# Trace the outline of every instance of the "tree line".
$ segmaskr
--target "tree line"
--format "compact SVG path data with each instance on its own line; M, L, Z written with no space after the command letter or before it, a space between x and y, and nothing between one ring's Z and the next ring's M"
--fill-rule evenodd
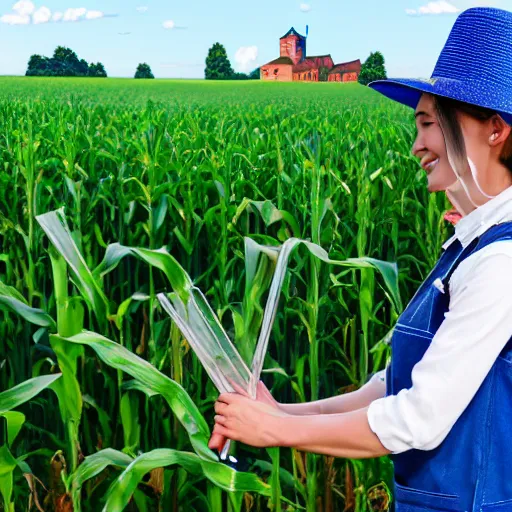
M35 54L29 58L26 76L80 77L108 77L104 66L101 62L95 63L89 63L84 59L79 59L76 53L69 48L58 46L51 58ZM209 80L239 80L260 79L259 67L248 74L233 71L232 67L225 48L222 44L216 42L209 50L206 59L205 78ZM384 58L381 52L377 51L371 53L362 65L360 74L358 78L359 83L366 85L372 81L387 78ZM140 63L137 68L133 78L142 79L155 79L150 66L146 63Z
M95 63L89 63L84 59L79 59L76 53L70 49L59 45L54 52L53 57L47 57L36 54L32 55L29 60L26 75L27 76L76 77L108 77L104 66L101 62Z
M26 76L55 77L98 77L107 78L107 73L104 66L101 62L95 63L89 63L84 59L79 59L76 53L72 49L61 46L57 46L52 57L47 57L35 54L30 57L27 68ZM134 78L155 78L150 67L147 63L142 63L138 65Z

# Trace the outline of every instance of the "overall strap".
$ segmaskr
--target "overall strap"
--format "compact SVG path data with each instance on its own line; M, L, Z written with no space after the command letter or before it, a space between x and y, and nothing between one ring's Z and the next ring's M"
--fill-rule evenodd
M462 252L457 259L456 263L451 268L443 280L444 288L446 291L447 297L449 300L449 283L452 275L462 261L463 261L473 253L495 242L505 240L512 240L512 222L506 222L504 223L496 224L492 226L480 236L475 238Z

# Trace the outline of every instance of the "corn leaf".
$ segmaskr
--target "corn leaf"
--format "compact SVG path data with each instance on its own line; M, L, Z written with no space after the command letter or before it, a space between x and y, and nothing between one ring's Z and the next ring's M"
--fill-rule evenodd
M56 374L54 375L48 375L37 377L27 380L16 386L10 389L0 393L0 415L11 410L28 401L45 389L49 387L62 376L60 374Z
M4 307L18 314L27 321L36 325L43 327L47 327L54 331L56 327L55 321L47 313L40 309L30 307L24 298L16 289L1 282L0 283L0 307Z
M64 207L35 217L56 249L62 256L68 265L73 278L82 295L95 314L101 323L108 316L109 308L108 300L105 295L99 282L95 279L77 246L66 223L64 212Z
M219 488L229 492L257 492L266 496L270 496L270 486L264 483L254 474L238 472L228 466L221 463L203 460L195 454L168 449L157 449L141 455L128 466L108 490L107 499L103 512L114 512L123 511L145 474L154 469L176 464L184 468L187 472L197 475L204 475Z
M210 432L207 424L197 407L185 390L177 383L160 372L149 363L118 344L98 334L88 331L83 332L63 340L80 345L90 346L103 361L110 366L129 374L154 392L162 395L166 400L174 413L187 431L195 451L202 457L208 460L217 460L216 455L208 448L207 444L210 436Z
M0 446L0 495L2 496L4 504L4 509L8 512L14 512L14 503L11 503L12 492L13 488L13 474L14 470L17 466L17 462L6 445Z

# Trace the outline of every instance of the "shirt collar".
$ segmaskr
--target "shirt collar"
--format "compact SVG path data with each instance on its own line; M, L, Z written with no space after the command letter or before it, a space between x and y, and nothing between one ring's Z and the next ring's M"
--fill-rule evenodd
M446 249L457 238L465 249L474 239L482 234L493 225L503 222L512 221L512 186L506 189L483 205L477 208L467 215L461 218L455 226L455 234L445 242L442 249Z

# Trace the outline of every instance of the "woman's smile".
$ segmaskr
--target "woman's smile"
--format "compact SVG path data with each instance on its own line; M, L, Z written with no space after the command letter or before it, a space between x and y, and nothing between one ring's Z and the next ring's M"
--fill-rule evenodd
M432 172L438 163L439 162L439 158L436 159L425 164L424 168L426 171L428 176L431 172Z

